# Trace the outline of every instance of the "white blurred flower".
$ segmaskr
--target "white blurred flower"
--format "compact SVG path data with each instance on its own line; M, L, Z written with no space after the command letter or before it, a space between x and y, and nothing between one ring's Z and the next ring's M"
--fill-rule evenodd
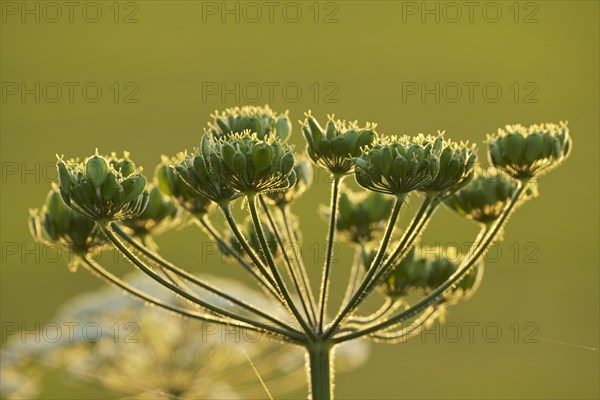
M277 397L306 385L305 356L303 349L273 342L253 332L243 332L184 318L147 305L110 287L75 297L61 309L52 323L65 328L57 341L22 342L15 340L7 345L2 353L0 394L7 399L32 398L41 392L35 371L46 368L63 370L71 381L97 384L112 392L141 399L182 399L215 398L224 399L263 398L267 397L261 378L271 394ZM362 341L353 341L336 348L336 369L338 373L355 368L364 363L368 355L368 344ZM215 285L273 314L282 315L280 310L267 301L258 293L230 280L211 278ZM133 274L125 280L151 295L172 302L185 302L143 275ZM211 303L218 304L219 300L214 296ZM232 307L221 300L221 306ZM65 329L76 324L72 330Z

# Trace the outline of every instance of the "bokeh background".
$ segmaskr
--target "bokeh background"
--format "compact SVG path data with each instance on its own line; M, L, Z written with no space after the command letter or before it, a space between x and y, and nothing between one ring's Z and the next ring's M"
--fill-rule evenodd
M445 131L448 137L481 143L480 158L485 158L484 136L506 124L568 121L575 142L572 156L563 166L540 180L540 197L518 210L507 227L504 241L489 254L483 285L472 300L451 309L447 327L399 345L374 345L367 366L337 377L336 394L341 398L599 398L599 217L598 213L599 3L595 1L473 2L473 9L460 2L349 1L324 2L208 2L192 1L76 2L71 12L61 2L2 2L1 42L1 228L2 256L0 305L4 344L7 324L18 323L30 328L49 321L60 304L76 294L103 285L85 271L70 274L65 263L33 243L26 224L29 207L40 207L54 177L55 153L70 157L90 155L97 147L102 152L129 150L150 175L160 156L195 147L212 111L235 105L268 103L276 110L288 109L294 122L310 109L320 118L332 112L341 118L378 122L380 132L391 134ZM215 255L200 254L207 237L192 227L159 237L162 253L192 270L238 276ZM328 201L329 189L325 174L319 174L315 187L296 204L304 237L324 245L326 226L315 210ZM429 244L453 242L466 250L477 229L448 210L440 210L424 238ZM96 388L68 384L50 375L43 398L114 398ZM341 246L334 270L334 296L340 297L353 251ZM320 270L318 249L303 249L314 278ZM304 143L296 123L292 141L303 152ZM303 398L304 390L291 394L289 398ZM125 272L127 265L118 261L116 267ZM408 206L405 221L415 206Z

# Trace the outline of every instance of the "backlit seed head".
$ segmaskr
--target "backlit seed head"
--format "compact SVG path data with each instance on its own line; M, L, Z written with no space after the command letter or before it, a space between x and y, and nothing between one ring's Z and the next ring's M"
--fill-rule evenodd
M427 192L436 192L441 198L445 197L467 183L472 179L475 165L477 157L475 145L470 145L467 143L457 143L443 137L439 151L439 172L437 177L420 189Z
M488 157L493 164L506 172L515 179L526 180L540 176L558 166L569 156L572 145L572 141L569 134L569 130L566 121L558 124L548 123L526 127L519 125L508 125L503 129L499 129L497 134L488 136Z
M422 190L437 178L440 168L440 152L443 146L443 139L441 135L435 136L420 134L414 137L406 136L390 136L382 137L371 146L363 147L360 155L353 160L356 166L355 177L358 184L365 188L378 192L396 195L405 194L415 190Z
M216 111L210 116L214 119L209 124L209 128L208 132L217 138L229 135L233 133L240 133L247 130L256 134L257 138L264 140L268 138L275 138L284 141L290 136L292 127L287 111L281 114L274 112L267 104L263 107L257 106L249 106L228 108L223 112Z
M227 202L239 197L244 194L261 193L287 189L295 183L293 147L284 144L277 139L259 140L255 134L248 131L240 133L234 133L218 138L208 134L203 135L199 149L195 149L195 154L189 156L183 153L172 167L177 175L195 192L217 203Z
M97 153L81 162L76 159L66 161L61 158L57 161L58 181L61 195L65 203L74 210L93 220L120 220L133 217L142 213L148 201L148 193L146 189L146 178L141 174L142 169L136 166L129 158L126 152L123 158L119 158L113 153L109 156L102 156Z
M201 140L201 146L195 150L195 154L180 153L171 161L170 168L172 174L179 178L181 183L188 187L197 197L183 190L172 192L183 198L178 203L192 213L192 209L197 208L195 202L203 199L207 199L216 203L228 202L241 196L241 193L237 191L224 179L224 175L229 173L225 166L219 149L216 148L214 139L208 135L204 135ZM186 207L184 202L192 201Z
M160 191L158 187L153 184L149 184L148 189L149 194L147 206L141 214L129 219L123 220L122 224L130 230L134 236L139 236L143 241L148 235L161 233L177 226L181 221L180 217L181 211L170 199Z
M269 138L262 140L249 131L236 133L217 139L208 137L210 152L208 159L208 164L213 173L222 184L233 188L236 192L246 194L267 193L273 191L285 190L293 186L296 182L296 175L294 169L294 162L293 147L285 144L277 139ZM205 160L207 159L200 151L200 155Z
M503 172L492 168L483 169L477 168L475 171L475 177L466 185L446 198L444 204L449 208L468 219L485 224L491 223L498 219L508 204L519 184L512 178ZM537 196L537 187L532 183L530 183L526 192L522 198L521 203Z
M379 287L382 292L391 298L402 298L414 293L422 295L427 295L440 286L457 270L461 263L463 257L455 247L429 247L418 245L413 247L401 261L396 263L391 272ZM479 261L473 267L463 278L445 293L442 302L449 305L468 298L475 292L483 276L483 261ZM375 252L364 255L365 267L368 267L375 256Z
M354 172L354 167L353 158L358 157L361 153L361 148L368 146L374 143L377 137L375 130L376 124L368 123L361 128L356 121L350 122L335 120L333 115L329 116L324 129L318 122L309 111L306 115L306 119L302 122L302 130L307 142L307 152L310 157L315 163L333 174L340 175L344 175Z
M215 204L205 196L200 194L184 181L180 175L172 166L180 163L187 157L182 153L176 157L171 159L162 155L162 162L156 167L154 177L154 183L159 190L171 199L174 204L193 215L200 217L208 213Z
M95 222L75 211L65 204L60 193L59 187L54 184L52 190L48 193L45 204L42 206L41 210L35 209L30 210L29 225L30 231L34 239L41 243L50 245L58 245L70 251L70 255L82 255L88 252L99 249L108 244L107 241L97 228ZM70 268L74 269L78 266L76 262L70 264Z
M341 238L353 243L362 243L369 242L378 237L385 227L386 222L391 212L393 205L393 198L384 195L380 193L367 191L355 192L346 188L342 188L338 204L338 215L336 224L336 228L339 233ZM322 214L325 218L329 219L329 207L322 207Z
M292 202L300 196L312 185L313 179L313 175L312 166L308 160L302 157L301 157L293 167L296 179L295 184L284 190L268 192L266 195L266 199L272 203L279 206L283 206Z

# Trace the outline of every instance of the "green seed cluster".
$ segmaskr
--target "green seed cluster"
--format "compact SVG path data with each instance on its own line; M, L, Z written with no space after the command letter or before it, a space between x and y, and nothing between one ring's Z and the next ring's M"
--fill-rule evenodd
M130 219L122 221L122 224L131 230L135 236L144 237L150 234L157 234L167 230L179 224L180 220L180 209L153 184L148 185L149 196L147 205L142 213Z
M254 134L249 131L241 133L236 133L220 138L215 138L209 135L203 135L201 142L201 146L193 157L187 157L176 166L176 170L188 185L199 193L218 203L230 200L244 194L254 194L287 189L295 184L296 176L293 169L294 163L293 148L273 139L261 140Z
M228 108L223 112L216 111L212 116L213 121L209 122L209 133L216 137L221 137L236 133L240 133L247 130L256 134L257 138L264 140L271 137L284 141L288 138L291 133L292 127L287 111L282 114L275 113L269 106L265 105L264 107L249 106Z
M114 153L107 157L96 154L87 158L83 163L73 160L65 161L61 159L57 162L58 176L61 195L65 203L81 214L93 220L121 220L134 217L142 213L148 201L148 194L146 190L146 179L141 173L141 169L134 164L126 152L123 158L119 158Z
M438 193L441 197L445 197L465 184L473 177L473 171L477 158L476 150L475 146L467 143L457 143L444 138L442 142L442 146L439 159L439 172L433 180L420 189L427 192L433 192Z
M440 154L444 142L441 135L436 137L420 134L414 137L406 136L393 136L380 138L375 144L362 149L361 155L353 160L356 166L355 177L358 184L367 189L387 194L398 195L406 194L414 190L423 190L437 178L440 170Z
M302 130L307 142L307 152L311 159L318 165L324 168L333 174L338 175L344 175L354 172L354 165L352 158L360 155L362 147L370 145L376 140L377 136L375 131L376 125L368 123L363 127L359 126L356 121L348 123L345 121L335 120L333 116L328 116L328 121L324 129L321 127L316 119L308 112L305 120L302 124Z
M491 223L498 219L508 204L518 186L517 182L505 173L494 168L487 168L486 170L476 169L475 174L475 178L465 186L445 199L444 204L466 218L480 223L487 224ZM530 189L525 194L523 201L535 197L537 193L536 187L530 182Z
M414 293L426 295L443 284L459 267L462 257L454 247L428 247L417 245L412 248L403 259L394 266L392 271L380 285L380 289L388 296L392 298L401 298ZM479 261L466 276L445 294L444 302L449 303L458 301L470 296L476 289L483 275L483 262ZM368 267L375 256L375 251L365 255L365 267Z
M558 124L548 123L524 127L520 125L508 125L503 129L499 129L497 134L488 136L487 140L489 145L488 155L491 162L514 178L527 180L545 173L559 165L568 157L572 144L567 124L563 122Z
M187 157L183 152L172 158L163 156L160 164L155 168L154 181L157 187L173 201L179 207L195 216L200 217L208 213L214 204L210 199L205 196L200 194L186 183L181 177L171 166L181 163Z
M301 158L294 163L295 183L286 190L273 191L266 193L266 198L272 203L280 207L284 206L294 201L306 191L313 183L313 175L312 166L308 160Z
M364 243L372 241L385 228L385 224L391 212L393 205L393 198L389 197L377 192L366 191L360 192L354 192L347 188L342 188L338 205L338 215L336 224L336 228L342 238L352 243ZM322 212L324 217L329 218L329 208L323 207Z
M75 211L65 204L57 187L54 187L47 195L46 201L41 210L37 209L30 210L29 226L31 233L35 240L41 243L51 243L65 248L78 254L102 247L107 243L104 236L100 234L96 226L95 222Z

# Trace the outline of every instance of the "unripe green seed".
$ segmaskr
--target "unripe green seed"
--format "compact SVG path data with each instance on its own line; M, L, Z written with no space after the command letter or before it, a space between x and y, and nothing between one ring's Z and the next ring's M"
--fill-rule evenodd
M308 125L314 141L316 143L320 142L323 138L323 130L315 119L309 116L308 121Z
M83 179L80 183L78 187L74 188L74 192L79 198L84 203L88 203L91 201L92 195L92 187L90 183L87 179Z
M318 142L317 148L319 152L323 157L327 157L331 156L332 152L331 146L330 142L326 140L321 140L323 141Z
M268 144L264 143L260 143L253 147L252 154L252 160L254 164L258 171L262 171L267 169L272 165L273 157L273 149Z
M524 141L522 136L518 134L507 134L502 140L502 145L504 153L508 159L512 162L518 162L524 147Z
M124 196L122 200L125 204L134 200L143 193L146 186L146 178L142 175L133 175L128 177L120 183L123 189Z
M48 194L46 202L47 207L49 212L54 215L58 219L60 219L66 208L64 203L58 191L53 190Z
M362 133L361 133L356 142L356 148L355 151L358 152L352 155L358 156L362 147L367 146L372 144L376 137L376 136L375 132L368 130Z
M155 170L156 183L161 191L165 194L169 196L174 195L173 188L174 183L173 180L172 173L169 166L164 164L159 164Z
M221 155L225 163L229 168L233 168L233 155L234 155L236 151L234 147L230 144L229 143L225 143L221 148Z
M276 133L280 140L282 140L288 137L291 133L292 127L289 118L286 116L282 116L277 119L276 128Z
M246 169L246 157L240 151L236 151L233 156L232 161L232 168L235 173L239 175L244 174Z
M61 188L66 194L69 194L71 189L71 181L70 174L64 161L60 159L57 163L58 177L58 181Z
M290 173L294 166L294 156L290 153L286 153L281 159L281 170L282 174L286 175Z
M127 177L133 173L135 172L135 164L131 161L127 159L125 159L120 161L119 165L119 169L123 177Z
M533 133L526 138L525 143L525 150L524 154L525 158L528 162L532 162L536 160L541 154L543 150L543 139L541 135L537 133Z
M97 155L94 155L87 160L85 167L85 172L88 179L95 187L99 187L103 184L106 179L109 170L108 165L105 159Z
M108 201L113 199L117 189L118 185L119 185L113 172L109 172L106 179L101 187L101 196L103 200Z
M331 145L333 154L338 157L343 157L347 155L348 155L349 146L344 137L340 136L338 136L331 141Z
M250 132L258 134L262 133L263 129L261 122L258 118L252 117L248 117L243 121L242 125L242 129L240 130L246 130L246 129L250 130Z

